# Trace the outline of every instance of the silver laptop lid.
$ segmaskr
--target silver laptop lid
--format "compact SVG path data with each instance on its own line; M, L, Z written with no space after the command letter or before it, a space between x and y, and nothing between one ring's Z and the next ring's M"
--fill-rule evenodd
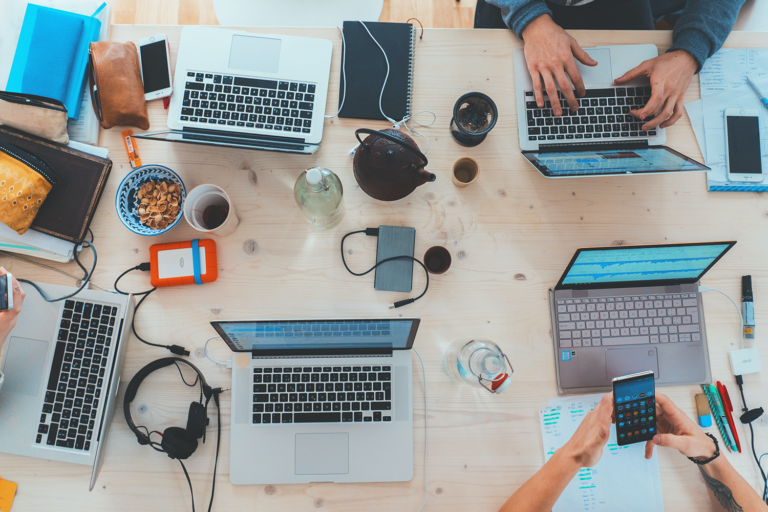
M622 288L642 286L669 286L695 283L737 242L733 241L630 246L615 246L578 249L557 284L555 290Z
M211 324L231 349L236 352L252 352L254 357L279 357L375 354L411 349L420 323L420 318L374 318L372 319L337 319L329 320L307 319L283 320L246 320L212 321Z

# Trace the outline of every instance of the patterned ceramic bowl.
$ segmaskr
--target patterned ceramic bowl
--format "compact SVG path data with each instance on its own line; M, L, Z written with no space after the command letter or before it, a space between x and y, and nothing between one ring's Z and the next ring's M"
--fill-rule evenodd
M121 221L130 231L143 236L156 236L167 232L179 223L183 215L183 207L186 196L185 186L179 176L173 171L165 167L157 165L146 165L133 170L123 179L118 188L115 202L116 210ZM150 181L169 181L177 185L181 192L179 213L175 220L163 229L154 229L140 221L138 210L140 203L137 194L141 186Z

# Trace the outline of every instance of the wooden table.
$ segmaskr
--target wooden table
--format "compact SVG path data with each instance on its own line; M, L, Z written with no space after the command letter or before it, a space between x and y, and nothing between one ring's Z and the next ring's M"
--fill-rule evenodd
M431 29L417 42L413 109L430 109L438 116L435 125L422 131L430 138L429 168L438 178L397 203L372 201L355 184L348 152L355 142L353 130L362 126L384 128L386 123L335 119L327 122L321 150L309 156L139 141L142 162L163 164L178 172L189 189L205 182L226 188L242 220L235 234L218 239L219 281L204 286L163 289L146 300L137 317L137 331L148 339L187 346L212 385L228 386L231 373L204 358L203 343L214 334L209 320L242 318L419 316L423 322L415 345L424 359L429 397L429 510L494 510L544 463L537 409L556 394L547 289L555 283L577 247L738 239L738 244L703 280L738 299L741 274L753 274L760 345L768 330L768 270L766 266L768 205L759 193L707 193L704 174L547 180L529 166L518 151L512 54L522 43L508 31ZM189 491L178 463L137 443L118 408L96 490L87 493L90 468L23 457L0 455L0 476L19 483L14 510L190 510ZM381 484L232 486L228 480L230 396L223 394L221 449L214 510L418 510L423 500L424 403L421 368L414 364L415 476L411 482ZM432 277L426 298L393 313L387 306L410 295L373 291L373 277L355 278L345 271L339 257L339 240L346 232L384 224L416 227L416 255L420 257L433 244L449 248L454 263L446 275ZM153 239L133 235L120 224L112 204L117 185L130 169L118 128L101 133L100 145L108 147L115 166L92 227L100 257L93 283L109 289L121 271L145 261L151 243L191 240L197 234L184 221L169 234ZM443 367L442 350L455 338L485 337L499 343L515 367L511 388L499 397L450 380ZM310 231L293 200L293 184L303 169L322 165L339 174L345 186L346 215L340 226L329 232ZM161 431L169 425L185 425L188 405L196 393L184 387L173 369L150 376L134 402L134 420ZM487 140L475 149L459 147L447 131L454 101L473 89L489 94L497 104L501 118ZM666 510L708 510L707 490L694 466L677 452L663 450L660 459ZM712 293L705 297L712 375L737 391L727 363L727 351L738 346L738 324L731 305L722 297ZM188 462L199 511L209 502L216 419L212 418L207 441ZM670 32L572 32L582 45L654 42L663 52L671 43ZM273 32L331 39L335 45L327 113L337 109L341 38L336 29L280 29ZM181 26L113 26L114 41L132 41L166 31L175 65ZM482 166L478 182L462 190L451 185L450 165L462 155L474 157ZM131 340L121 390L140 367L169 353ZM686 115L668 131L668 145L703 161ZM375 259L375 240L363 236L348 240L348 262L354 269L368 268ZM71 278L3 256L0 262L16 275L72 285ZM744 377L750 406L768 405L768 378L765 373ZM757 466L746 452L726 455L756 489L760 485ZM694 386L663 389L688 414L695 418ZM727 47L768 46L768 34L731 34ZM167 117L160 101L150 104L151 129L163 129ZM758 454L768 451L768 420L755 425ZM131 276L122 283L124 289L147 289L147 274ZM219 340L211 342L213 356L223 361L233 355ZM415 270L413 292L421 291L425 276ZM696 77L685 101L700 97ZM748 440L748 431L739 425L741 440ZM768 349L763 348L763 365L768 369ZM75 264L60 266L74 274Z

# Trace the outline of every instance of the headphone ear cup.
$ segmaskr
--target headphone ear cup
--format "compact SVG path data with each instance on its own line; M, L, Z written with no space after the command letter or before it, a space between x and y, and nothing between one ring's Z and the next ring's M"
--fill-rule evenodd
M199 439L203 437L208 423L207 412L205 406L198 402L192 402L190 405L186 430L191 435L196 439Z
M184 429L179 427L169 427L164 431L161 443L161 447L170 458L175 459L186 459L194 453L198 445L197 440L188 432Z

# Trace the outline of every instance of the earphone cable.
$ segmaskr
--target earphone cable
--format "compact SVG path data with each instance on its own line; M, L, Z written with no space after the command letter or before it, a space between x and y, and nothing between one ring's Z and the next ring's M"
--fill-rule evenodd
M192 512L195 512L194 496L190 477L181 459L177 459L181 465L189 485L191 498L192 506Z
M90 248L93 254L93 261L90 272L86 271L85 268L79 260L77 254L77 250L73 251L74 258L77 263L85 273L80 285L75 292L58 298L52 299L35 283L29 280L21 278L17 278L17 281L28 284L35 288L41 296L46 302L58 302L73 297L82 291L88 284L95 270L97 262L97 252L93 243L86 240L84 240L81 246L86 246Z
M768 476L760 464L760 460L757 456L755 447L754 430L751 422L748 424L751 435L751 447L753 456L758 466L761 477L764 483L764 490L761 499L768 505ZM746 404L745 396L743 388L743 377L740 375L736 375L736 382L739 388L743 405L743 411L745 412L749 410Z
M221 392L221 388L215 388L213 391L213 398L217 408L217 441L212 483L211 497L208 512L211 512L215 493L215 484L220 444L221 434L221 424L220 407L219 396Z

